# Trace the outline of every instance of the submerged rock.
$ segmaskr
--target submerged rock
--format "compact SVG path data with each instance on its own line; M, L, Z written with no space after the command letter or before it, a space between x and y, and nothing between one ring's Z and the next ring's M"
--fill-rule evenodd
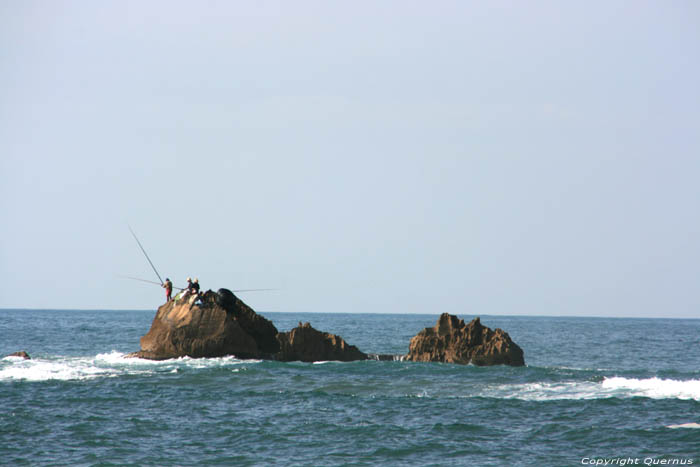
M493 330L482 325L478 317L474 319L468 324L455 316L445 313L439 317L436 327L425 329L411 339L407 360L419 362L440 362L466 364L471 363L478 366L503 364L522 367L525 363L522 349L512 341L508 333L500 329Z
M367 360L368 356L355 346L347 344L342 338L336 335L315 330L307 321L288 332L278 333L277 338L280 344L280 351L274 358L281 361L301 361L305 362L324 361L344 361Z
M19 351L11 354L7 355L7 357L20 357L26 360L31 359L31 358L27 352L25 351Z

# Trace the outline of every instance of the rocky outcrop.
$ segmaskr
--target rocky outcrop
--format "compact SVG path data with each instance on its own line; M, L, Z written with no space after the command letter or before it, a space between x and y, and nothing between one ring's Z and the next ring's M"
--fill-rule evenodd
M280 351L275 355L275 359L282 361L301 361L305 362L324 361L344 361L367 360L368 356L355 346L347 344L342 338L336 335L315 330L307 321L288 332L280 333L276 336L280 345Z
M141 338L141 350L129 356L158 360L187 356L194 357L215 357L233 355L242 358L269 358L279 351L279 344L276 339L277 329L270 321L257 314L228 290L220 289L219 293L208 291L202 297L201 303L193 304L188 301L170 301L160 307L147 334Z
M7 357L18 357L22 358L26 360L31 359L31 358L27 352L25 351L20 351L7 355Z
M233 355L240 358L255 358L302 362L373 360L389 361L396 360L427 361L483 365L506 364L516 366L524 365L523 352L502 329L492 330L481 325L478 317L465 326L464 321L448 314L443 314L434 328L427 328L411 339L408 355L366 354L336 335L316 330L307 322L287 332L279 333L273 323L256 313L229 290L220 288L217 292L207 291L196 304L189 300L171 301L159 307L148 333L141 338L141 350L128 356L157 360L161 360L186 356L197 358ZM25 351L13 355L29 358Z
M500 329L492 330L482 325L478 317L474 319L468 324L455 316L445 313L439 317L436 327L425 329L411 339L407 360L419 362L440 362L466 364L471 363L478 366L504 364L514 366L524 366L523 350L512 341L508 333Z
M345 342L341 337L316 330L308 323L281 334L270 321L256 313L227 289L219 289L217 293L210 291L204 294L200 303L193 304L189 301L169 302L159 308L148 333L141 338L141 350L129 356L157 360L188 356L196 358L232 355L241 358L258 358L285 361L303 361L308 362L333 360L340 361L365 360L367 355Z

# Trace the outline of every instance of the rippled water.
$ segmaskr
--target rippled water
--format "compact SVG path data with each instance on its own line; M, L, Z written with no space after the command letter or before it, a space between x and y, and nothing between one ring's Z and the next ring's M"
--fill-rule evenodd
M0 360L0 463L10 465L136 464L141 465L578 465L598 459L639 458L639 463L659 461L700 463L700 320L666 320L481 316L484 326L504 328L524 350L527 368L483 367L393 361L286 363L234 358L196 359L185 358L158 362L123 358L126 353L137 350L139 338L148 330L154 311L66 311L0 310L0 355L27 349L33 360L8 357ZM268 314L279 330L289 330L300 321L309 321L318 329L339 334L365 352L405 354L410 338L424 327L434 325L438 315Z

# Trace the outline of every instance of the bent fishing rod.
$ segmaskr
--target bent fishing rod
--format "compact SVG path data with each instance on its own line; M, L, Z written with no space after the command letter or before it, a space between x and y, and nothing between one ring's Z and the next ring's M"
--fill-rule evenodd
M137 237L132 228L131 228L129 224L128 227L140 248L143 253L156 274L160 281L159 285L163 285L164 283L161 277L153 264L150 259L138 238Z
M126 279L130 279L133 280L147 283L157 285L164 285L157 282L149 280L138 278L136 277L119 275L118 277ZM181 290L185 290L185 288L184 288L173 286L174 289Z

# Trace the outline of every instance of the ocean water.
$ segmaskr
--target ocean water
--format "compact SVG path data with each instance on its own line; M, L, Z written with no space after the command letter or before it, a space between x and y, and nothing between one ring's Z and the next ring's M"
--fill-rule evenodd
M185 358L158 362L123 358L126 353L139 349L139 338L148 331L155 311L0 310L0 465L428 465L512 466L623 465L700 465L700 320L480 316L484 326L504 328L524 350L527 367L481 367L395 361L284 363L234 358L195 359ZM283 332L306 320L319 330L336 333L368 353L405 354L411 337L436 322L439 315L262 313ZM20 350L29 351L32 361L2 356ZM467 322L474 315L459 315Z

